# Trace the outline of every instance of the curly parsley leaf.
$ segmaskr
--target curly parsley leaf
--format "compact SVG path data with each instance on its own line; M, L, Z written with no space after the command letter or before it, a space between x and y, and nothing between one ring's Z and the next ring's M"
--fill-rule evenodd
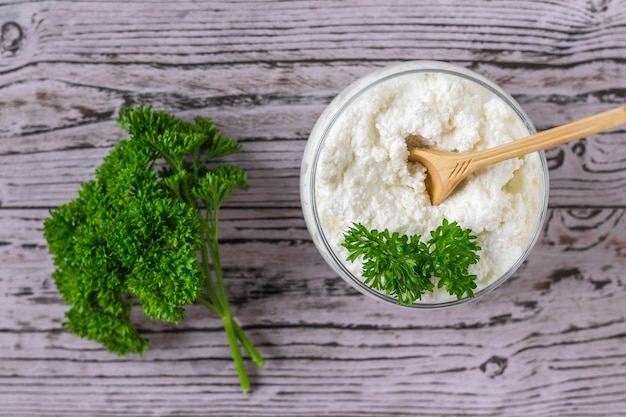
M376 230L369 231L361 224L354 224L345 235L343 246L347 248L350 253L348 260L352 262L363 256L363 275L365 279L364 283L374 289L383 291L387 294L398 297L399 303L410 304L416 299L420 299L423 293L434 289L428 273L421 268L424 262L423 258L426 251L424 243L420 243L418 236L399 235L397 232L392 234L387 230L380 232Z
M450 223L445 218L441 225L431 233L431 238L424 243L419 235L401 235L397 232L391 233L386 229L382 231L368 229L360 223L353 224L344 235L343 245L349 252L347 259L351 263L363 258L362 274L366 285L373 289L383 291L388 295L397 297L399 304L409 305L420 299L426 291L433 291L435 284L432 280L437 280L437 288L445 287L448 293L460 299L464 296L473 297L474 293L476 276L468 273L469 266L478 262L480 247L475 243L476 238L469 229L462 229L456 222Z
M476 236L471 235L471 229L462 229L456 222L450 223L444 218L442 225L430 233L431 237L428 242L430 250L430 259L431 271L434 276L439 278L438 288L446 287L449 294L454 295L460 300L465 293L470 298L474 296L473 291L476 287L476 276L468 273L469 266L477 263L480 257L477 253L480 249L476 242Z

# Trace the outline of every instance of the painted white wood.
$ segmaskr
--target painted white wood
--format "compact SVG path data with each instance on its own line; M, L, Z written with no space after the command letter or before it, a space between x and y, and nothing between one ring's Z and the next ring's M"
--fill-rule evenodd
M22 417L257 416L626 416L626 316L623 299L626 273L626 128L621 128L547 151L551 180L550 211L540 240L526 263L508 282L482 298L452 309L416 312L383 305L359 295L330 270L313 246L301 215L298 185L300 159L309 132L325 105L353 80L383 66L409 59L441 59L468 67L499 83L518 100L541 130L626 103L626 1L385 1L84 1L0 1L0 260L0 416ZM136 314L136 322L152 344L146 355L119 357L62 329L64 306L51 278L53 267L41 229L49 210L73 198L81 182L89 180L103 157L124 135L114 121L123 106L149 104L187 117L210 116L225 133L242 141L244 152L234 158L249 173L251 190L233 195L222 212L223 259L235 315L268 362L262 370L249 365L253 390L246 397L241 393L220 322L199 305L188 308L188 317L177 326L155 322Z

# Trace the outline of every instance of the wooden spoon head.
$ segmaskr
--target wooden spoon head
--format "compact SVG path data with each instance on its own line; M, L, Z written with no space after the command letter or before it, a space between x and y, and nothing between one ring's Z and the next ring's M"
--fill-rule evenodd
M447 152L418 147L409 149L409 161L418 162L425 166L427 171L425 181L426 189L430 197L431 205L438 205L446 199L460 182L464 179L468 172L468 168L471 161L466 154Z

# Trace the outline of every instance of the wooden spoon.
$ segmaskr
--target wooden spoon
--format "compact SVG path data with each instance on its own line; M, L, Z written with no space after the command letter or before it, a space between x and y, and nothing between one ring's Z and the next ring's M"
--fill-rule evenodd
M420 140L418 135L408 135L407 142L409 149L409 161L421 162L427 169L426 182L426 189L430 196L432 205L437 205L446 199L457 185L469 174L483 167L512 158L545 149L590 135L608 130L626 123L626 105L618 108L591 116L583 119L535 134L525 138L475 153L462 153L433 150L416 146L410 144Z

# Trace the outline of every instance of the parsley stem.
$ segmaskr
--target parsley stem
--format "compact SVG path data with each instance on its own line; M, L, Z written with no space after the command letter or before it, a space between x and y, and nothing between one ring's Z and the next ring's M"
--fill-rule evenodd
M217 289L215 289L216 293L220 295L223 309L225 314L230 312L228 299L223 277L219 247L218 236L218 210L209 208L207 212L207 221L204 227L206 227L206 241L213 265L213 269L217 282Z
M243 360L238 340L239 340L249 354L255 365L264 362L243 331L232 317L223 277L218 240L218 209L211 210L209 209L207 213L207 221L206 225L207 235L207 244L213 263L213 268L218 286L216 290L219 295L222 302L222 318L235 365L239 376L242 390L245 394L250 388L247 372Z
M212 278L212 274L210 268L209 254L207 249L207 245L203 242L200 247L202 268L204 275L204 280L211 300L219 311L218 315L221 316L223 315L224 307L224 303L222 299L221 294L216 288ZM206 236L206 233L203 234ZM199 223L203 223L202 221Z
M222 317L227 337L240 381L241 388L244 393L248 392L250 388L249 379L245 367L233 325L235 322L227 309Z
M217 315L221 317L222 313L221 312L211 301L207 300L200 296L196 300L203 305L212 312Z
M252 361L259 367L263 367L265 363L264 358L260 354L252 343L247 336L243 330L235 320L233 320L233 326L236 334L239 340L248 353Z

